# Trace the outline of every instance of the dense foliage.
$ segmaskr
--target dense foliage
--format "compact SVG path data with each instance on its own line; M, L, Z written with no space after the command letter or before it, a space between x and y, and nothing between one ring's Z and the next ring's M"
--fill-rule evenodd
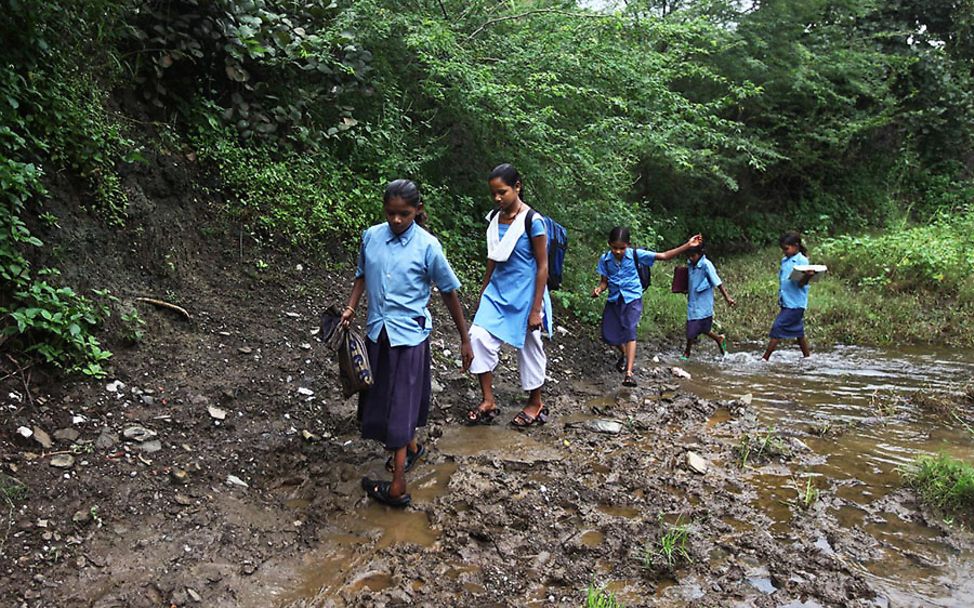
M482 269L482 226L490 205L482 179L494 164L510 160L526 175L526 201L568 226L573 236L562 303L589 317L594 262L611 225L630 225L638 245L667 247L700 230L718 250L746 249L769 242L786 226L819 235L899 229L895 235L838 239L822 249L857 288L876 292L936 287L961 298L971 286L950 282L971 256L949 240L969 234L974 112L974 0L809 0L801 2L741 3L730 0L636 0L595 10L567 0L394 2L389 0L102 0L39 3L1 0L0 151L4 192L0 260L5 268L0 327L5 347L37 350L49 361L98 373L105 355L91 334L100 321L91 300L59 284L54 270L30 270L38 242L23 218L44 216L45 174L67 171L85 192L85 208L109 224L124 224L129 200L118 174L123 164L140 161L142 148L162 147L161 139L194 149L231 191L232 209L257 235L312 247L343 239L353 251L357 233L379 217L379 191L387 180L405 175L421 182L436 230L469 287ZM860 264L862 248L877 252L875 264Z

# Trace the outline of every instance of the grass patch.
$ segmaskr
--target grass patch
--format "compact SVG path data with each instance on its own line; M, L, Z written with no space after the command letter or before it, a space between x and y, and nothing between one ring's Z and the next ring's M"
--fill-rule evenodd
M585 608L624 608L624 606L612 593L601 587L596 587L594 583L589 585L587 590Z
M910 465L901 469L901 474L908 485L915 490L922 500L933 507L969 517L974 516L974 468L971 464L944 454L933 456L920 456Z
M655 570L660 569L671 572L681 565L692 563L692 558L688 549L690 537L690 524L678 521L674 524L665 524L660 516L660 521L662 528L659 538L654 542L647 543L640 552L640 560L644 569L649 570Z
M775 458L784 459L791 455L790 450L773 428L769 428L763 433L748 434L742 435L734 450L738 466L742 469L746 468L749 463L764 464Z

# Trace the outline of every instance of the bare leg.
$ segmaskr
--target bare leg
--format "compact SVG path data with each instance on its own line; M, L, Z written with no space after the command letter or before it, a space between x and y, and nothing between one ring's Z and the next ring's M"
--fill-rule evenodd
M527 405L523 408L525 413L532 417L536 417L544 406L543 405L541 394L541 388L539 387L530 391L528 396Z
M775 338L771 338L769 342L768 346L762 358L766 361L769 360L771 355L777 347L780 341L780 340Z
M636 352L636 341L627 342L624 346L626 359L626 375L631 375L633 372L634 361Z
M406 493L405 469L406 453L407 447L404 446L395 450L393 456L393 478L389 493L390 497L395 498L400 497Z
M693 341L689 339L687 339L686 346L683 355L683 357L688 358L691 356L691 353Z
M806 338L803 336L799 338L798 337L797 342L800 347L802 353L805 358L810 357L810 349Z
M478 375L478 378L483 395L481 403L474 409L469 411L467 415L468 419L472 421L477 421L479 413L490 411L496 408L496 403L493 392L492 386L493 376L492 372L485 372ZM412 442L415 444L415 438ZM415 451L415 445L412 447Z
M725 340L726 336L723 334L717 334L711 331L706 334L709 337L715 341L719 349L722 354L726 354L723 344Z

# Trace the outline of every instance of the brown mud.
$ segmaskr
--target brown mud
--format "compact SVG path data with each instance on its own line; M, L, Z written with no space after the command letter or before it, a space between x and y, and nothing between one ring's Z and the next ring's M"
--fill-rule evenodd
M739 466L741 438L765 428L746 399L707 400L686 392L667 368L640 354L640 388L621 391L611 357L586 329L565 320L548 348L550 376L546 396L553 418L544 426L521 431L506 426L519 401L513 355L506 355L497 381L503 412L494 426L466 427L458 422L477 399L474 381L456 368L457 343L442 305L434 308L434 403L425 435L430 452L409 477L413 505L400 512L365 499L359 484L362 476L386 477L382 448L356 436L354 401L341 400L333 357L316 339L317 312L347 296L347 258L326 267L297 253L273 253L211 218L221 217L220 202L211 195L187 196L186 160L171 155L127 179L126 187L137 194L133 217L123 234L100 232L67 200L61 202L62 260L77 260L67 277L110 289L130 305L138 295L154 295L185 306L194 317L189 323L165 310L139 306L147 325L142 344L126 348L116 343L110 379L91 382L33 378L6 377L0 414L0 464L5 481L26 488L26 495L5 493L0 536L0 606L205 606L276 607L379 606L580 606L589 584L605 585L627 606L891 606L860 564L881 552L873 537L838 519L830 508L843 489L820 480L820 497L806 508L799 502L793 472L823 462L800 440ZM904 490L867 506L870 521L924 520L936 542L962 549L970 542L926 512ZM686 557L670 568L660 556L658 541L666 531L687 526ZM17 433L21 426L54 436L49 447ZM67 468L51 466L56 455L74 457ZM690 453L703 460L703 473L690 469ZM151 432L127 439L137 425Z

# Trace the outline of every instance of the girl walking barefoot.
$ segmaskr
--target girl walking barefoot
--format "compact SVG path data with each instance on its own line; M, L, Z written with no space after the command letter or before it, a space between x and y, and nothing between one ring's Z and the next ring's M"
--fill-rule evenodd
M610 250L599 259L597 270L601 277L600 283L592 292L592 298L599 297L605 290L609 292L602 319L602 337L606 343L615 347L621 353L615 367L624 374L623 386L636 387L633 369L638 325L641 317L643 288L639 276L637 261L639 266L652 267L657 260L669 260L682 254L690 248L701 244L703 238L697 233L685 243L675 248L658 253L643 249L631 248L629 228L616 226L609 232L608 239Z
M356 276L348 303L341 316L342 326L349 327L362 294L368 293L367 350L375 384L360 395L359 411L362 437L382 442L392 454L389 464L393 477L391 482L362 478L363 489L375 500L394 507L406 507L411 499L406 487L405 475L426 450L416 440L416 429L426 425L431 394L430 347L431 316L427 308L432 284L436 285L460 335L463 369L469 368L472 354L458 292L460 284L445 256L439 241L422 227L426 217L418 188L412 181L400 179L388 184L382 199L387 222L373 226L363 233Z
M501 345L507 344L517 349L521 388L528 393L527 403L510 423L515 426L524 427L547 422L548 412L542 401L541 388L545 381L546 359L542 343L542 329L551 335L552 321L550 299L546 285L548 277L547 235L543 218L524 203L522 178L511 164L503 164L494 168L487 180L497 210L488 216L490 223L487 230L488 260L477 311L470 330L470 339L474 355L470 371L478 377L482 392L482 403L467 413L468 423L490 423L498 412L492 384Z
M804 358L810 357L810 350L804 332L803 317L808 304L809 282L816 272L812 270L806 270L798 280L790 279L794 266L808 265L807 251L802 243L800 234L795 231L788 231L780 236L779 245L784 255L780 263L779 276L779 302L780 310L769 333L770 341L762 358L767 361L782 339L796 339Z

